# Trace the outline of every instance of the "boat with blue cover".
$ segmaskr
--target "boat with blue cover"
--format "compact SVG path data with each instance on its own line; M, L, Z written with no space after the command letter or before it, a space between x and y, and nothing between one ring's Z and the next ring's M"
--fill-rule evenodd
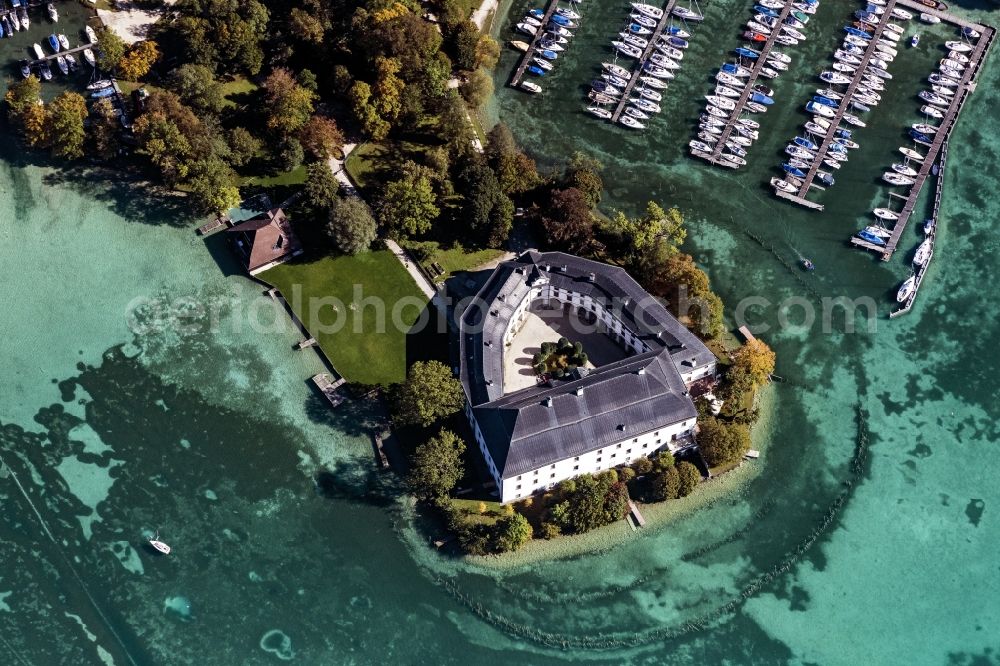
M814 151L818 150L818 147L815 143L804 137L796 136L793 140L795 144L804 148Z
M872 35L869 33L851 26L845 26L843 30L849 34L849 35L861 38L861 39L870 40L872 39Z
M48 38L48 42L53 51L57 52L61 49L60 44L57 34L51 34Z
M755 103L767 105L772 105L774 102L773 98L760 92L755 91L751 95L750 100Z
M554 23L560 26L567 28L577 27L575 23L568 18L558 14L553 14L550 19L550 22Z
M527 68L528 72L536 76L545 76L545 71L534 65L532 65Z
M831 173L821 171L817 171L816 178L826 186L832 186L835 184L835 180Z
M555 60L558 58L558 54L551 50L545 49L538 51L542 57L548 60Z
M838 102L825 96L821 95L814 95L812 99L816 102L834 109L840 108Z
M685 39L690 38L691 34L677 26L668 26L664 31L664 33L669 35L674 36Z
M805 178L806 174L800 169L788 163L783 163L781 166L784 171L789 174L795 176L799 178Z
M688 48L689 44L685 39L675 36L670 36L665 40L669 45L679 49L684 49Z
M886 244L884 239L865 230L861 230L857 235L861 239L873 244L880 246L884 246Z
M744 47L739 47L734 50L738 55L752 59L756 59L760 57L760 53L752 49Z
M721 66L721 71L734 76L742 78L750 77L751 71L747 68L740 65L730 63L726 63Z
M910 137L916 141L928 144L932 143L932 138L926 135L911 128L908 133Z
M754 11L758 13L769 17L776 18L780 16L780 12L770 8L758 4L753 7Z

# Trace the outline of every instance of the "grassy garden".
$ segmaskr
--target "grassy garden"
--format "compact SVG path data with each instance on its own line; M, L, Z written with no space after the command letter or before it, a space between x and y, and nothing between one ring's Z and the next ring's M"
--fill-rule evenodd
M352 382L368 384L385 384L403 381L406 375L407 351L407 330L418 318L421 310L410 304L399 312L405 330L400 330L392 323L392 308L403 298L424 304L428 301L395 257L389 251L375 251L352 256L327 257L287 263L267 271L259 276L279 289L309 328L339 373ZM375 307L358 307L354 306L356 285L361 299L375 297L385 304L384 328L379 330ZM310 316L310 299L332 297L340 303L337 313L328 304L320 308ZM332 329L339 319L343 323L333 332L320 332L320 324ZM294 298L296 284L302 292L298 303Z
M472 270L479 266L498 259L504 254L503 250L493 249L467 249L458 243L446 248L436 241L405 241L400 244L418 261L428 275L434 276L435 281L441 282L451 277L456 273ZM444 270L440 275L434 267L435 264Z

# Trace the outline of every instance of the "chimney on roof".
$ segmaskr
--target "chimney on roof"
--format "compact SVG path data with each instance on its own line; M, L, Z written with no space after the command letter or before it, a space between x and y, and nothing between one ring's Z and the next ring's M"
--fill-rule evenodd
M551 265L548 263L546 263L544 269L546 272L550 272L551 268Z
M595 282L596 278L596 274L594 272L590 272L588 276L588 281L592 283Z
M487 379L486 382L485 382L487 386L492 386L493 384L493 380L489 379Z
M562 272L566 273L567 271L568 273L568 264L563 264L562 267Z
M492 340L488 340L485 342L485 346L490 347L492 347Z
M646 374L646 370L644 367L640 367L637 371L638 376L639 375L643 375Z
M551 396L544 398L543 404L547 407L551 407L553 404L553 398Z
M625 424L620 424L616 427L620 431L624 431L625 429Z
M501 294L498 295L498 300L503 301L504 301L505 295L501 293Z
M584 392L584 391L583 387L580 387L575 390L575 395L580 396L582 396Z

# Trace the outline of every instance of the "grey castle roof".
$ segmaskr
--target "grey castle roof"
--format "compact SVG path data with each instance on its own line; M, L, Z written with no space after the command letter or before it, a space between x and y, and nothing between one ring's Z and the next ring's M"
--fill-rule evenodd
M558 252L542 253L530 251L511 261L501 263L461 318L461 380L490 453L503 479L624 440L696 416L694 405L686 392L680 369L690 370L715 363L715 357L704 344L620 268ZM504 396L503 391L503 336L513 312L533 285L541 281L603 301L650 350L595 369L575 381L527 388Z

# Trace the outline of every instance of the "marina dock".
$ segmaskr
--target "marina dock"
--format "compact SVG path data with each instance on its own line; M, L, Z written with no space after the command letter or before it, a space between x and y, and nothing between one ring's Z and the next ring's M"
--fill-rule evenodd
M777 191L778 196L817 210L823 210L823 206L807 200L806 196L809 192L818 171L823 165L823 161L836 137L835 129L840 127L844 117L850 106L849 102L853 97L857 88L864 77L869 61L878 52L875 47L889 22L892 18L891 13L897 0L887 0L885 10L880 16L879 22L873 31L860 63L856 69L840 104L835 111L835 116L830 121L830 130L824 139L810 168L797 193L793 194Z
M903 207L891 231L891 235L883 247L853 236L851 242L854 246L874 251L881 254L884 261L888 261L896 249L916 206L924 182L931 173L933 165L946 144L966 100L976 88L975 79L985 60L985 56L996 35L996 30L991 27L972 24L962 21L955 24L961 26L970 26L980 32L981 36L969 56L970 64L963 72L961 82L945 114L922 162L914 183L905 197ZM943 17L950 15L942 15L942 20L950 20Z
M638 508L631 499L628 503L629 510L629 514L635 522L636 526L641 527L645 527L646 523Z
M633 70L632 74L612 115L611 122L616 124L630 100L630 94L639 80L642 70L643 64L649 60L663 31L671 20L672 12L677 0L668 0L663 7L663 14L652 34L642 38L648 39L648 45L643 51L642 56L637 62Z
M755 60L749 77L738 100L734 109L731 113L722 132L711 153L691 149L691 154L716 165L728 167L734 169L738 168L737 164L724 160L719 159L731 134L736 123L744 112L744 108L753 92L753 87L758 79L761 69L767 65L767 59L778 37L781 33L780 29L775 28L768 37L760 51L760 56ZM783 7L777 20L782 25L794 8L792 4L788 3Z
M996 35L995 28L970 22L948 13L928 7L914 0L887 0L885 11L880 17L872 38L844 95L844 102L836 111L835 117L830 120L832 128L839 128L848 107L847 101L851 99L862 78L868 62L876 53L875 45L890 20L892 8L898 5L916 13L924 12L939 17L941 21L959 28L972 28L981 34L969 55L969 65L963 72L955 95L946 110L931 143L925 145L927 150L916 176L906 195L889 192L891 198L902 200L903 206L884 246L875 244L857 237L850 238L852 245L879 253L884 261L888 261L896 250L910 217L913 213L923 186L947 141L965 102L976 87L975 80ZM821 167L823 156L827 154L834 137L832 130L824 140L817 153L817 157L803 181L799 191L793 194L775 190L775 196L814 210L823 211L823 205L805 198L811 189L817 172Z
M545 12L543 19L541 19L542 26L532 38L529 44L529 47L523 56L510 81L510 87L516 87L520 84L525 72L532 62L538 50L538 45L546 31L545 28L549 23L558 6L558 0L551 0Z
M30 60L28 62L29 66L34 67L44 63L50 63L55 61L60 56L64 56L68 54L76 54L88 49L93 49L97 45L88 43L66 49L61 49L57 52L49 55L45 55L43 58Z
M909 312L912 308L923 280L933 258L933 248L936 241L937 226L939 221L939 215L942 196L948 145L946 141L942 146L938 166L938 172L936 178L935 195L931 217L933 221L930 234L926 236L931 241L931 251L924 265L918 268L915 277L915 283L913 291L900 308L889 314L891 319Z

